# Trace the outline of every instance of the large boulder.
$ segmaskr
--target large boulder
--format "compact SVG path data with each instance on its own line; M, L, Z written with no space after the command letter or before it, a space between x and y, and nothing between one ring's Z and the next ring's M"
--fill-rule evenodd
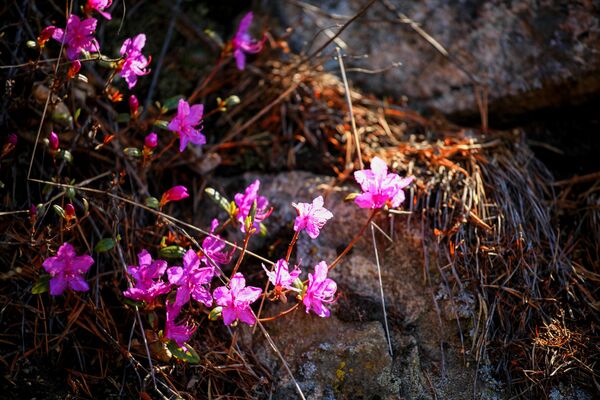
M598 2L546 1L525 0L507 1L495 0L484 2L468 0L452 2L433 0L413 2L388 0L375 2L363 16L352 23L339 37L347 46L344 52L353 56L368 56L367 58L351 57L346 60L346 68L359 67L377 70L401 61L402 66L378 74L350 73L352 80L370 92L388 95L407 96L412 105L434 108L447 114L474 115L478 112L472 79L461 68L467 71L489 90L490 111L506 115L582 101L600 92L600 8ZM277 2L277 13L283 25L294 28L291 41L296 50L306 49L312 42L312 51L323 43L345 22L367 4L366 0L308 0L304 2ZM447 49L454 62L443 56L406 23L401 22L398 17L386 4L415 22ZM328 69L338 70L337 62L328 63Z
M473 312L472 305L466 300L459 311L448 304L449 295L432 283L425 282L423 271L423 244L418 233L410 232L407 215L395 220L394 236L392 242L379 232L377 238L388 323L393 354L389 353L381 302L379 281L370 231L329 275L337 282L339 297L333 306L331 318L321 318L311 313L307 314L303 306L293 313L264 325L271 338L285 359L304 394L310 399L380 398L431 399L435 398L454 399L470 398L475 391L481 399L501 398L497 389L477 378L473 364L469 365L458 335L457 319L461 319L465 329ZM246 174L236 179L237 185L243 186L257 179L261 180L261 193L271 200L277 211L267 220L269 234L268 243L280 238L283 249L290 238L295 214L290 202L309 202L318 195L325 196L325 205L334 215L314 241L302 232L292 259L301 265L303 279L321 259L330 263L366 222L368 212L344 200L347 194L359 188L353 185L335 185L334 178L302 172L290 172L273 175ZM246 327L242 336L248 348L252 349L260 361L272 371L274 383L273 399L296 398L295 385L261 331ZM273 316L290 307L291 303L267 305L263 316ZM390 223L383 217L376 221L382 229L390 234Z

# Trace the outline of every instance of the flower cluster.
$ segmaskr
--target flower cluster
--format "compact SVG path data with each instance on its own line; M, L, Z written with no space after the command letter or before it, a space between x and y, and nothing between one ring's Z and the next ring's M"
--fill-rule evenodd
M396 174L388 173L386 162L375 156L371 162L371 169L355 171L354 176L364 192L355 198L355 202L359 207L364 208L378 209L384 207L397 208L405 199L405 195L403 189L409 185L413 179L412 177L402 179Z
M256 231L260 231L260 225L272 212L272 208L269 208L269 203L266 197L258 195L258 192L260 188L260 181L258 179L245 189L244 193L238 193L233 197L238 210L237 215L237 219L240 223L242 232L246 232L246 219L250 216L251 210L255 207L254 217L252 226Z
M257 320L249 306L261 296L262 289L246 285L245 279L241 273L236 273L229 282L229 287L225 286L218 287L213 294L216 304L222 307L222 312L223 320L225 325L230 325L238 320L252 326Z
M46 272L50 274L49 289L50 295L54 296L61 295L67 288L76 291L89 291L89 286L83 276L94 263L93 258L87 255L77 256L75 250L70 243L65 243L58 248L56 256L50 257L45 260L42 265Z
M66 53L68 60L77 60L82 51L95 52L99 51L99 45L97 41L93 36L97 25L97 19L91 18L81 20L78 16L71 14L68 18L65 30L53 26L49 26L43 29L38 40L41 47L50 38L60 42L65 46Z
M180 98L176 115L168 125L168 129L178 134L180 139L180 144L179 151L183 153L189 141L190 142L197 145L202 145L206 143L206 137L201 133L202 127L196 128L202 121L204 106L201 104L190 106L188 102Z
M127 271L135 281L135 285L124 292L124 296L137 301L143 301L149 304L153 302L158 296L169 292L170 288L168 284L160 280L167 268L167 261L159 260L154 261L147 250L142 250L138 255L139 266L128 266Z
M126 39L122 45L120 52L123 59L120 65L120 76L127 82L129 89L132 89L137 83L138 76L143 76L149 74L151 71L146 69L150 62L142 53L142 50L145 45L146 39L146 35L142 33L132 38Z
M312 204L308 203L291 204L296 208L298 215L295 220L294 227L294 231L298 232L305 230L312 239L316 239L319 235L320 231L326 222L334 216L330 211L323 207L324 203L322 196L319 196L313 200Z

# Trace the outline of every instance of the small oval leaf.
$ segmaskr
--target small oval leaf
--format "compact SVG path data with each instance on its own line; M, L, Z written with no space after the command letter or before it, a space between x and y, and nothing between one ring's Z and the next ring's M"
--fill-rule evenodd
M99 253L106 252L114 248L116 244L115 240L111 238L102 238L96 245L94 249L95 252Z

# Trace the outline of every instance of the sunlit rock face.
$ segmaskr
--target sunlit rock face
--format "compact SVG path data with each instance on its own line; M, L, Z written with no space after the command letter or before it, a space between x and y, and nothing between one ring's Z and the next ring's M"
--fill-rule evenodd
M496 0L484 2L466 0L453 2L438 0L411 2L387 0L375 2L364 15L349 26L336 43L350 56L346 60L347 68L358 67L374 70L388 69L378 74L349 73L355 83L371 92L399 97L406 95L411 105L437 109L447 114L470 115L479 113L473 85L474 80L487 87L491 112L518 114L532 110L584 101L590 96L600 91L600 10L596 2L570 2L525 0L513 1ZM310 0L306 2L277 2L275 13L284 27L294 27L290 42L297 51L316 49L335 33L337 28L360 10L367 2L360 0ZM450 58L445 57L406 23L402 23L386 4L411 19L448 51ZM327 65L331 70L339 69L337 62L332 59ZM387 68L397 62L403 63L399 68Z

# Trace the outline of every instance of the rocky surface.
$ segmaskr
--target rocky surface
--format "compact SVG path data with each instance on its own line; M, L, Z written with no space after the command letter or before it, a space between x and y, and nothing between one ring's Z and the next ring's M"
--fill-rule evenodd
M407 228L407 217L396 218L393 243L378 233L377 238L392 346L392 356L388 350L378 279L370 232L331 274L338 284L339 296L331 317L324 319L305 313L303 309L265 325L271 337L286 359L304 394L311 399L381 398L430 399L436 398L453 399L472 398L474 392L480 398L500 398L500 386L493 388L475 378L475 370L463 352L455 317L459 317L463 331L467 331L468 319L461 319L461 315L469 315L468 301L462 313L452 312L452 307L445 306L444 294L423 281L423 247L419 237ZM293 201L309 201L320 194L325 197L325 206L332 210L334 217L325 227L318 239L313 241L302 235L294 258L301 263L303 271L312 271L314 264L321 260L331 261L366 221L367 212L343 201L344 196L356 189L352 185L332 190L333 179L302 172L291 172L271 176L247 174L236 182L241 187L260 177L262 184L261 193L275 202L276 211L269 220L270 239L280 238L284 244L290 239L295 210L289 205ZM247 328L243 336L248 348L252 348L260 360L273 371L275 385L274 398L282 399L297 398L294 384L263 336L258 332L252 335ZM265 315L274 315L290 305L273 305L266 309ZM389 234L389 221L379 220L378 225ZM440 313L436 312L434 297L438 299ZM466 353L471 345L465 342Z
M497 0L482 2L466 0L454 2L435 0L412 2L386 0L375 2L363 17L354 22L341 36L337 43L346 46L345 53L354 56L347 59L347 67L360 67L377 70L401 61L402 66L376 74L350 73L352 80L370 92L399 97L406 95L412 105L436 108L446 114L465 115L478 113L473 87L473 81L463 69L488 88L491 113L522 114L528 111L580 102L600 92L600 7L597 1L537 1L531 0L505 1ZM344 23L366 4L366 0L309 0L305 2L276 2L275 12L284 26L294 27L291 41L296 50L316 49ZM387 3L415 22L447 49L454 62L443 56L407 24L399 21L396 14L386 7ZM338 71L337 62L331 61L329 68Z

